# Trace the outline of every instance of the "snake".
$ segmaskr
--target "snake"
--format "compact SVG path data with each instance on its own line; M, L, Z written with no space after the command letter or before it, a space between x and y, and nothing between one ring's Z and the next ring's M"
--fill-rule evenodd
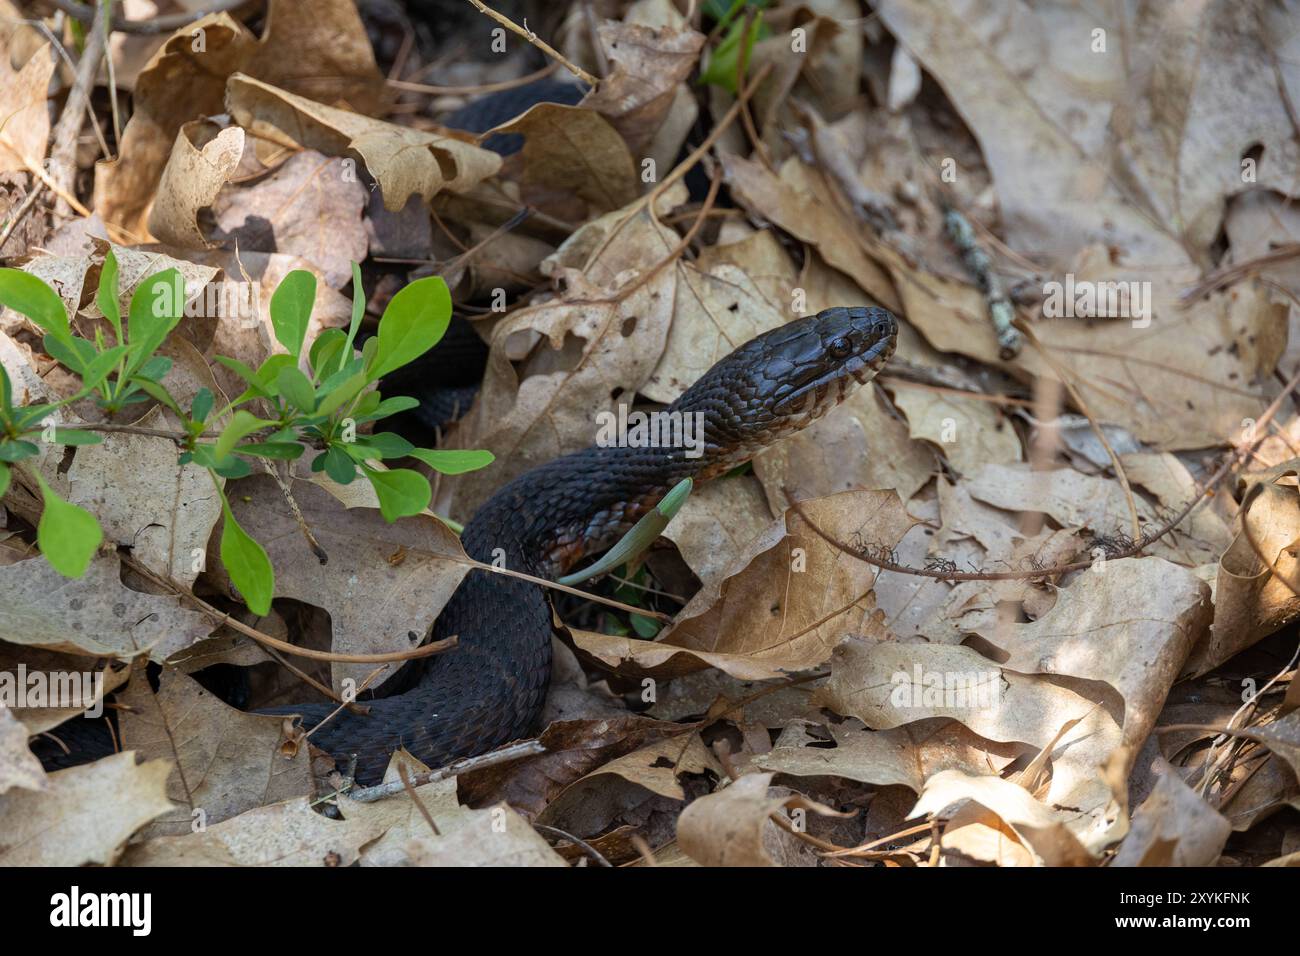
M875 376L895 351L898 325L890 311L875 307L836 307L780 325L742 344L713 365L664 410L703 426L690 443L655 447L629 441L597 443L532 468L501 487L477 509L460 536L465 553L484 564L504 559L505 567L545 580L560 576L584 557L610 547L682 480L705 481L730 472L763 449L814 422ZM362 786L381 781L393 753L402 748L430 768L485 753L529 734L540 719L549 683L552 657L553 611L543 585L475 567L464 577L432 625L433 640L458 639L449 651L418 662L403 691L365 702L366 714L338 709L334 703L307 703L260 709L256 713L299 717L313 744L326 752ZM109 753L109 734L102 721L59 728L68 750L40 741L32 747L49 771L75 765Z
M629 442L595 444L537 466L502 486L473 515L461 536L465 552L485 564L504 556L505 567L545 579L557 578L587 555L609 548L683 478L704 481L728 473L768 446L813 423L876 374L896 349L897 321L889 311L873 307L836 307L786 323L755 337L720 359L664 410L703 424L702 440L673 447L647 447ZM472 568L433 623L434 640L458 637L455 648L424 661L412 687L401 693L367 702L368 714L339 711L333 703L277 707L274 712L300 716L313 744L329 753L363 785L381 780L392 754L401 747L429 767L441 767L455 759L485 753L529 734L541 715L551 674L552 609L544 587L524 579Z

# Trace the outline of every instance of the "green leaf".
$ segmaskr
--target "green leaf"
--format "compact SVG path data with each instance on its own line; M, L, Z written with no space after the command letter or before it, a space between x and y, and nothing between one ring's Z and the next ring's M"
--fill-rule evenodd
M385 459L405 457L412 454L415 449L414 445L396 433L386 432L375 433L359 439L377 452L377 457Z
M6 417L11 407L12 385L3 364L0 364L0 414Z
M83 575L103 538L99 523L89 512L60 498L48 485L38 472L37 477L44 499L44 507L38 524L37 539L40 549L53 568L65 577L74 578Z
M244 459L232 454L213 467L213 471L222 477L233 480L248 477L252 472L251 465Z
M200 422L205 422L214 405L214 394L207 387L202 387L195 395L192 401L190 415L193 420Z
M446 284L440 276L430 276L408 284L391 299L381 319L377 337L378 345L368 369L368 380L374 381L418 358L441 340L449 324L451 315L451 300Z
M96 297L96 304L114 329L117 345L124 345L118 296L118 265L114 252L110 249L106 255L101 271Z
M346 335L341 329L331 328L324 331L316 338L309 350L309 363L314 374L318 379L326 377L333 371L334 360L340 353L345 343Z
M224 520L220 545L220 557L225 568L248 608L256 614L263 616L269 612L274 590L274 573L270 560L261 545L243 530L234 517L224 493L221 493Z
M732 24L723 39L712 52L705 67L701 71L699 79L700 84L713 84L721 87L734 94L738 91L739 70L742 42L752 54L754 42L767 38L772 32L762 20L754 20L750 25L742 18ZM744 4L733 5L733 13ZM749 61L752 69L752 56Z
M295 460L302 455L305 450L303 445L293 442L262 442L237 446L236 452L281 460Z
M297 430L296 425L286 425L264 437L261 441L269 443L294 442L300 441Z
M87 363L82 371L83 387L93 389L99 386L118 363L127 350L126 345L118 345L104 351L97 355Z
M296 365L294 357L283 353L275 353L268 357L256 371L238 360L218 355L215 359L238 374L248 382L250 387L243 393L230 403L232 407L254 397L269 398L277 394L274 382L281 369Z
M183 278L177 269L171 268L149 277L140 283L132 297L128 313L128 342L131 358L126 371L130 377L146 363L183 316L185 301L185 286ZM160 376L147 376L155 381Z
M319 395L328 396L345 383L349 383L359 376L364 386L365 378L362 371L363 363L355 359L344 363L344 368L325 377L318 388Z
M193 450L188 453L197 464L210 469L217 474L225 478L236 479L248 476L251 472L251 467L247 461L234 454L230 454L219 460L214 454L214 446L207 444L196 444Z
M101 436L89 431L71 428L55 427L53 442L57 444L80 446L98 444L102 442Z
M455 475L480 469L492 463L496 457L488 450L434 450L417 448L408 453L442 474Z
M365 309L365 297L360 268L358 263L352 262L353 290L352 310L350 323L346 338L346 349L343 353L345 357L351 355L355 340ZM340 371L344 362L340 362Z
M66 341L48 334L43 336L42 343L46 352L66 367L84 376L86 366L95 358L94 344L83 338L70 335Z
M658 622L639 614L633 613L629 615L629 620L633 628L640 637L644 639L654 638L659 633L661 626Z
M0 442L0 462L17 462L39 454L39 447L31 442L18 439L9 439Z
M314 389L309 379L295 366L285 366L276 377L276 382L279 393L295 406L305 412L310 413L315 410L317 401Z
M11 468L6 464L0 462L0 498L6 493L11 480Z
M382 471L361 466L374 489L379 501L381 513L385 520L391 523L401 517L419 514L427 507L431 499L431 488L424 476L410 469L397 469Z
M185 418L184 413L167 390L161 385L155 382L147 380L136 380L131 387L132 393L137 389L141 389L148 395L154 398L172 411L180 418ZM138 399L128 398L121 404L129 404Z
M294 270L285 276L271 297L270 314L276 339L295 359L299 357L307 329L316 293L317 281L313 273L303 270Z
M17 269L3 268L0 272L0 303L26 316L50 336L71 348L72 335L64 303L58 295L41 279Z
M236 373L247 382L260 390L260 384L257 373L247 365L239 360L222 355L215 355L215 360ZM265 392L259 392L264 396Z
M275 383L281 371L285 368L296 367L296 361L293 356L283 353L277 353L270 356L264 361L255 374L257 383L263 387L269 394L278 394L275 387Z
M273 424L258 418L245 410L240 410L235 413L214 444L213 455L216 460L220 461L229 455L239 440L263 427Z
M379 392L375 390L371 390L362 395L358 400L353 409L353 417L358 418L371 413L378 407L381 401L381 396Z
M364 404L358 406L358 413L354 416L358 424L382 419L403 411L418 407L420 403L417 399L407 396L395 396L388 399L384 399L377 404L372 411L366 412L361 411ZM368 394L379 396L377 391Z
M344 450L336 445L332 445L324 454L317 459L328 476L338 484L346 485L351 483L356 477L356 466Z
M20 430L26 430L34 423L40 423L53 411L59 406L54 403L37 403L39 404L25 406L14 410L15 423Z
M173 361L169 357L157 355L150 358L134 373L137 378L155 382L159 382L172 369Z
M686 501L693 487L693 479L685 478L678 482L660 501L655 508L646 513L614 546L592 564L585 568L557 579L559 584L573 585L606 573L623 564L630 562L646 551L661 534Z
M358 372L329 392L320 402L316 409L316 413L328 416L344 404L350 401L367 386L369 379L365 372Z

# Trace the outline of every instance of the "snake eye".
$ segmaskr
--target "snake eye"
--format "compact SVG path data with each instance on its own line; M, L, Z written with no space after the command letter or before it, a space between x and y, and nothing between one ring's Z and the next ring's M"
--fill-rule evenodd
M844 337L837 337L829 343L829 351L832 356L838 359L847 358L852 352L852 345L848 338Z

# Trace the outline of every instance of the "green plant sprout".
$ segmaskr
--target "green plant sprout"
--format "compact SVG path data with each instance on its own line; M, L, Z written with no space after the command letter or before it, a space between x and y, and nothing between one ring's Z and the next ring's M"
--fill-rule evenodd
M738 93L741 64L748 61L755 43L770 36L772 32L760 16L768 0L734 0L729 4L724 0L708 0L703 7L704 15L716 21L715 32L726 31L721 40L709 55L707 63L700 72L699 82L704 85L717 85L734 95ZM743 16L736 18L746 7L753 11L753 22Z
M361 475L371 484L386 522L423 512L431 500L431 487L424 475L412 469L384 467L384 461L412 457L443 474L457 474L485 467L495 459L489 451L420 449L391 431L359 434L357 428L419 405L416 399L404 396L384 397L374 387L380 378L406 365L436 346L448 327L452 310L449 292L441 277L421 278L397 292L384 311L377 332L358 353L354 346L365 307L360 271L354 263L352 313L348 330L329 328L317 336L303 355L316 288L315 275L299 269L286 275L271 297L270 315L275 338L288 352L270 355L257 370L224 355L215 358L245 382L245 391L214 414L214 393L203 387L184 410L164 385L172 360L156 353L184 316L185 282L176 268L157 273L140 282L130 301L124 327L118 304L118 263L111 249L105 258L95 301L109 329L97 325L93 341L74 334L62 298L41 279L16 269L0 269L0 303L28 317L43 333L44 350L81 380L76 393L54 402L15 407L10 380L0 365L0 496L9 488L13 467L24 467L39 488L45 502L37 530L38 548L61 575L77 578L85 572L104 536L95 516L58 496L38 470L21 464L40 455L39 441L62 445L87 445L101 441L91 424L82 429L45 425L57 409L91 397L111 416L127 405L154 399L172 411L181 421L179 464L194 463L208 470L220 498L224 518L219 551L221 561L248 608L260 615L268 613L274 592L274 571L264 549L236 522L220 479L239 479L252 473L250 458L292 461L312 451L311 468L346 486ZM254 414L257 401L266 412Z

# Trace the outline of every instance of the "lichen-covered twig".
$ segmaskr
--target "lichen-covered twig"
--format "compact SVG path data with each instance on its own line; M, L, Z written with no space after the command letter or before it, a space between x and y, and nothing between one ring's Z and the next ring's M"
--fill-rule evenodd
M417 787L470 771L492 766L523 757L544 753L547 749L540 741L533 739L515 743L482 755L459 759L443 767L417 774L410 779L411 786ZM372 802L404 791L406 786L401 779L353 791L347 795L350 799L359 802Z
M1022 333L1012 325L1015 318L1014 307L1002 284L1001 279L993 269L991 260L977 242L973 228L964 215L955 208L945 204L944 209L945 226L949 236L956 246L967 269L976 280L985 298L998 343L1001 358L1008 361L1020 353L1023 343Z

